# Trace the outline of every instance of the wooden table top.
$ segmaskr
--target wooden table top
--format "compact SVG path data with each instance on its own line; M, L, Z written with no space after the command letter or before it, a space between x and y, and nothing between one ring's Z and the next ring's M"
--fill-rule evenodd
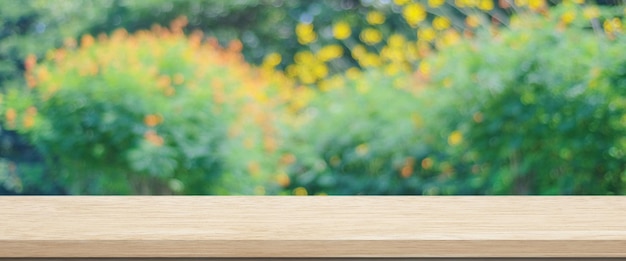
M622 196L312 196L306 197L284 196L0 196L0 257L258 257L311 257L315 258L344 257L626 257L626 197Z

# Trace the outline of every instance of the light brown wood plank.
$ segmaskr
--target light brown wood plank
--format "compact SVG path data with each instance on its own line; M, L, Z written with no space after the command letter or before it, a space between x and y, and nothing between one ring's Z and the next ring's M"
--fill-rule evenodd
M626 197L584 196L556 197L538 197L493 196L485 197L357 196L308 197L212 196L172 197L155 196L149 197L74 196L70 197L0 197L0 257L315 257L626 257Z

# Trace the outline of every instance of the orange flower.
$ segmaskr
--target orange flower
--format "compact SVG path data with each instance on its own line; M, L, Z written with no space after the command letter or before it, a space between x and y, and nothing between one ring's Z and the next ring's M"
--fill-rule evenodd
M405 159L405 163L401 170L401 175L403 178L407 178L411 176L413 174L414 168L415 159L410 157Z
M229 43L228 47L228 51L229 50L233 52L241 52L243 48L243 46L241 42L237 40L233 40Z
M170 86L171 84L171 80L169 76L165 75L161 76L160 76L157 81L157 86L162 89L164 89Z
M23 126L25 129L29 129L33 127L35 123L35 119L33 115L26 115L23 119Z
M144 134L144 138L149 142L154 145L158 146L162 146L164 143L164 142L163 138L154 131L153 130L149 130Z
M37 110L36 107L32 106L31 105L28 109L27 107L26 113L27 115L34 116L37 114Z
M184 76L180 73L176 73L173 78L173 79L174 84L180 85L181 84L184 82Z
M6 120L9 124L13 124L17 116L16 110L12 108L8 108L5 114L5 118Z
M93 45L95 41L95 40L92 35L87 34L87 35L82 36L81 41L81 47L83 48L87 48Z
M281 157L280 162L285 165L288 165L294 163L296 161L296 157L292 154L286 154Z
M144 121L145 125L150 126L148 127L153 127L161 123L163 119L162 118L160 115L152 114L150 114L144 117Z
M432 168L434 162L433 161L431 158L427 157L422 160L421 165L423 169L427 170L431 168Z
M249 170L250 175L255 176L256 176L259 174L260 174L261 167L260 164L254 161L251 161L247 166L248 172Z
M37 58L35 55L31 54L27 56L24 62L24 67L27 72L33 69L36 64L37 60Z
M169 88L165 89L165 91L164 91L166 96L171 96L175 94L175 89L171 87L167 87Z
M281 173L277 175L275 179L278 184L282 187L286 187L290 185L290 179L288 175L284 173Z
M36 87L37 83L37 82L36 78L32 75L30 74L26 74L25 76L27 84L29 88L33 88Z

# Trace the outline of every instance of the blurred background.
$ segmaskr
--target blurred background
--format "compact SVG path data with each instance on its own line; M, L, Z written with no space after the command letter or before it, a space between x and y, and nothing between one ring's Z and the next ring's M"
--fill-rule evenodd
M205 1L201 0L0 0L0 194L49 195L533 195L626 195L626 41L622 22L626 9L621 0L567 0L331 0L309 1L260 0Z

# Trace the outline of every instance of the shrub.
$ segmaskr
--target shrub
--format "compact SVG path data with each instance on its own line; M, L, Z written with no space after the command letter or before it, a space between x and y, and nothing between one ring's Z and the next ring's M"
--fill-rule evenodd
M79 47L71 47L51 51L42 64L35 64L35 57L28 58L25 66L29 89L23 91L18 88L11 89L4 98L3 115L7 126L28 136L46 158L51 166L51 173L74 194L149 194L183 193L187 194L226 193L262 193L264 188L259 183L278 168L272 165L272 156L263 153L276 150L280 129L277 114L290 94L289 82L275 71L254 69L243 61L240 42L233 42L225 49L219 47L213 39L203 43L201 32L187 37L181 31L187 20L182 18L173 22L171 30L159 27L129 35L122 29L115 32L109 37L101 36L96 39L88 35L81 38Z
M308 106L300 113L287 150L292 153L289 174L291 181L288 187L296 194L422 194L445 183L432 167L432 155L437 153L424 127L427 109L417 97L418 88L407 88L412 79L409 74L389 74L379 70L372 69L361 73L353 71L343 78L338 76L327 81L324 85L324 91L314 96Z
M525 24L494 34L485 32L474 39L469 39L456 46L442 50L428 61L432 68L433 97L437 97L440 106L434 115L440 120L435 127L444 133L441 138L448 137L450 158L458 173L472 173L473 178L463 185L472 187L485 194L623 194L626 187L626 161L623 156L625 128L624 123L625 107L622 101L624 96L624 38L620 35L593 31L583 28L585 21L580 14L572 26L565 26L557 14L550 19L535 15L525 15L517 18ZM553 10L556 14L578 11L570 6L562 6Z
M294 161L290 168L291 188L296 194L623 194L626 186L626 163L624 159L625 109L623 101L625 68L622 36L617 18L612 17L610 12L589 16L593 7L564 4L550 10L550 17L545 10L538 13L522 13L512 18L510 28L498 30L488 27L478 28L473 36L451 43L421 61L413 78L401 71L391 76L385 66L378 66L356 77L341 77L321 82L320 89L329 91L316 95L309 107L301 113L302 127L296 130ZM603 24L602 28L589 29L588 24Z

